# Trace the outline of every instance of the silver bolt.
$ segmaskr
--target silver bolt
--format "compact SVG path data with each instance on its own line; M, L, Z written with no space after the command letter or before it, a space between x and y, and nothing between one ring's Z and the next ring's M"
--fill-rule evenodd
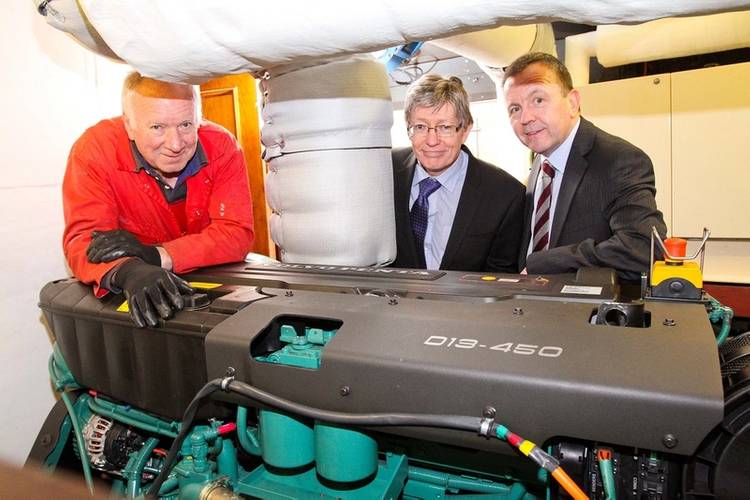
M677 445L678 441L676 437L674 435L670 434L666 434L662 439L662 444L663 442L664 446L670 449L675 447Z

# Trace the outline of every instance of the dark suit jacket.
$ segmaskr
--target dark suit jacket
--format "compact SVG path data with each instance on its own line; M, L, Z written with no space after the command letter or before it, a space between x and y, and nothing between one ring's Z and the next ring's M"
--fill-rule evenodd
M652 163L644 152L621 138L608 134L582 118L565 168L552 224L549 249L526 256L530 237L535 185L540 168L538 162L534 164L527 184L523 237L519 262L519 269L526 267L530 274L574 272L583 266L613 267L624 280L638 280L641 272L646 271L649 265L651 227L655 226L662 237L666 234L666 226L655 202L655 178Z
M461 147L469 156L467 171L449 238L440 267L445 270L517 272L517 258L522 228L524 190L522 184L503 170L475 158L466 147ZM424 263L415 244L410 222L409 209L410 192L417 159L410 148L393 150L394 183L394 197L396 224L397 256L392 266L408 268L425 268Z

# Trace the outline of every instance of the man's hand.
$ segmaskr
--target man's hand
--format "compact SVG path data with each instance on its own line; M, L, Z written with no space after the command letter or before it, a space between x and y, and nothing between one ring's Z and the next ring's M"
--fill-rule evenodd
M111 282L122 289L127 299L131 318L138 327L157 326L159 318L166 319L172 316L173 312L181 310L184 305L181 293L193 294L194 290L186 282L172 273L157 266L146 263L136 257L127 261L117 268Z
M92 234L92 240L87 249L87 255L89 262L94 263L109 262L125 256L137 257L150 264L157 266L161 266L161 258L158 249L154 246L142 244L133 234L125 230L112 230L108 231L94 231Z

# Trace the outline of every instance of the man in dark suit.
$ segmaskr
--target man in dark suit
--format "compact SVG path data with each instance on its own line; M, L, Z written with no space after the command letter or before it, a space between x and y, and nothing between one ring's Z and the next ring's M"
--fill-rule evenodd
M582 267L594 266L615 268L622 279L629 281L639 280L641 272L647 271L650 258L650 238L652 225L663 237L667 229L655 201L655 178L652 163L645 153L625 140L608 134L580 116L580 94L572 86L570 74L561 62L549 54L531 53L520 57L506 68L503 80L505 99L511 124L518 138L536 154L527 186L522 243L518 268L533 274L573 272Z
M473 271L517 272L517 256L519 251L524 193L522 184L501 169L475 158L464 145L473 124L467 95L458 77L446 79L436 75L425 75L410 86L405 99L405 116L412 147L393 151L395 209L397 240L397 258L392 265L397 267Z

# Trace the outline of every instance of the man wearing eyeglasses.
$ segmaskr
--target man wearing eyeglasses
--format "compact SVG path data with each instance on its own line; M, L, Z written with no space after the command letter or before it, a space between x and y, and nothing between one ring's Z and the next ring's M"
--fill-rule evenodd
M521 183L499 168L475 158L463 144L470 133L473 123L467 93L458 77L445 78L430 74L422 77L409 87L405 100L405 116L412 147L393 150L395 208L397 240L397 257L392 266L408 268L474 271L517 272L517 257L520 245L523 217L524 189Z

